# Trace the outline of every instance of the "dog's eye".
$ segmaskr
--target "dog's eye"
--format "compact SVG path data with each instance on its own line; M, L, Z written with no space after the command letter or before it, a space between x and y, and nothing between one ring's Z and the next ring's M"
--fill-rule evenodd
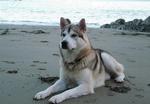
M74 38L78 36L76 34L73 34L70 36Z
M64 37L67 35L64 33L60 34Z

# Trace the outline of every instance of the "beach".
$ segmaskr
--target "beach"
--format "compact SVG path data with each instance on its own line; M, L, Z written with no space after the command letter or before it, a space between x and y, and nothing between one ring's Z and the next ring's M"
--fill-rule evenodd
M58 48L60 35L60 31L59 27L55 26L44 26L10 25L2 25L1 23L0 28L0 103L3 104L48 104L48 100L50 97L44 100L37 101L33 100L34 95L38 92L45 89L53 83L45 83L38 78L41 76L59 77L59 50ZM88 28L87 33L91 41L92 45L96 48L100 48L106 50L112 54L117 60L125 66L125 71L126 79L125 83L130 89L129 91L122 93L110 90L109 86L106 86L95 89L95 94L84 96L78 98L66 100L60 104L111 104L109 103L118 104L149 104L150 90L150 81L149 77L150 73L150 33L134 32L125 31L109 29L92 28Z

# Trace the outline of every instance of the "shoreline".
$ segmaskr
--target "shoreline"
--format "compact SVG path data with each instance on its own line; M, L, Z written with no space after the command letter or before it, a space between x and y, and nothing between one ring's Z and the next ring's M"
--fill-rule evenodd
M59 74L59 68L58 64L59 60L58 56L59 52L58 48L60 31L59 27L55 26L42 26L10 25L0 25L0 34L4 33L0 37L0 80L1 78L0 84L0 88L1 98L0 96L1 103L6 104L12 103L17 104L36 104L40 103L43 104L48 103L47 101L50 97L45 100L36 101L32 100L32 99L36 93L48 87L52 83L46 83L42 82L38 77L43 76L57 77ZM106 87L102 87L95 89L95 94L90 95L68 100L63 102L62 104L100 104L98 103L108 104L112 103L118 104L122 103L123 104L149 104L150 88L149 86L150 82L148 78L150 71L149 69L150 67L149 63L150 59L150 37L145 35L139 35L142 34L149 34L147 33L138 33L138 35L131 35L134 33L109 29L92 28L88 28L87 32L92 44L96 48L101 48L106 50L112 54L115 58L125 66L126 79L130 82L126 82L129 86L132 89L126 93L120 93L112 91ZM110 84L114 84L111 81Z
M21 21L21 22L16 23L18 22L0 22L0 25L13 25L18 26L16 25L25 26L46 26L55 27L59 27L59 23L55 23L41 22L31 22L33 21L25 22ZM101 24L100 26L98 23L87 23L87 26L90 28L100 28ZM75 22L75 24L76 24L76 23ZM50 24L51 24L51 25L50 26Z

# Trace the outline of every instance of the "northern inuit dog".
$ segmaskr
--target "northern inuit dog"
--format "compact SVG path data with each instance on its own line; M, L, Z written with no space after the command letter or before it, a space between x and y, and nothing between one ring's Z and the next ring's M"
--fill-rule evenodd
M105 84L105 80L112 78L118 82L123 82L125 77L124 73L124 69L123 65L116 61L116 59L112 57L109 53L103 50L99 49L95 49L92 47L90 42L86 33L86 26L85 19L81 19L79 23L80 24L71 24L71 21L68 19L64 19L62 16L60 19L61 36L60 47L60 76L59 80L54 83L56 84L54 84L45 90L40 92L36 94L34 98L37 99L43 99L54 93L62 91L65 91L57 95L53 96L49 99L49 102L55 103L59 103L67 99L82 96L80 95L85 95L94 93L94 88L102 86ZM74 85L74 87L73 87L68 90L67 91L69 85Z

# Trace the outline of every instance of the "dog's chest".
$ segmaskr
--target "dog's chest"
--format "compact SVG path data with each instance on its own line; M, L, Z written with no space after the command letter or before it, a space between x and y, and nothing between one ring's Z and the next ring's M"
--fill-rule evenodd
M64 70L65 74L64 72L64 76L70 84L71 83L72 83L77 85L83 82L84 81L88 81L88 78L92 76L92 73L90 69L86 68L85 69L75 72L69 72L66 70Z
M72 82L76 82L80 76L79 77L80 73L81 72L76 73L78 72L71 72L67 70L65 70L65 76L68 81Z

